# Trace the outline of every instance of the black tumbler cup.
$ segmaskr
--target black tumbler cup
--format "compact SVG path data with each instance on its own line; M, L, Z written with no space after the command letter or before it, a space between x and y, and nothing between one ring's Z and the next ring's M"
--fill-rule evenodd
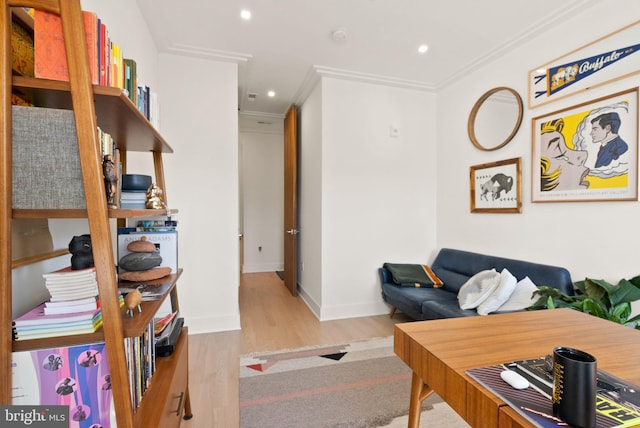
M576 349L564 347L556 347L553 352L553 411L555 416L575 427L584 428L595 428L596 420L597 363L593 356L585 352Z

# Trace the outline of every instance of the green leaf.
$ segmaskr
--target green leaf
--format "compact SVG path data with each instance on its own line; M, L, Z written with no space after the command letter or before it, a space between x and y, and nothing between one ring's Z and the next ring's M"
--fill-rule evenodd
M586 294L585 287L585 282L584 280L582 281L578 281L574 283L574 287L581 293L579 294Z
M635 286L638 287L640 287L640 275L638 275L628 280Z
M617 305L621 303L629 303L640 299L640 288L639 288L629 281L623 278L609 293L610 299L613 306Z
M603 280L597 280L586 278L585 283L585 294L589 297L595 300L602 301L610 292L614 286Z
M603 309L599 303L592 299L588 298L582 302L582 311L598 317L607 319L607 312Z
M624 323L627 319L631 313L631 307L630 303L624 302L626 303L621 303L611 308L610 313L610 317L614 317L619 320L620 323Z
M547 308L550 309L554 309L555 307L553 299L550 295L547 300Z

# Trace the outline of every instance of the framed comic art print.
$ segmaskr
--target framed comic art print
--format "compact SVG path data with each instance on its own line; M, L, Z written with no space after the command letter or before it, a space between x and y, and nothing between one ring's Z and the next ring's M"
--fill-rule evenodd
M638 150L638 87L537 117L532 119L532 202L543 202L637 200Z
M515 158L501 161L472 166L470 168L470 181L471 195L470 200L471 212L482 213L522 213L521 186L521 158Z

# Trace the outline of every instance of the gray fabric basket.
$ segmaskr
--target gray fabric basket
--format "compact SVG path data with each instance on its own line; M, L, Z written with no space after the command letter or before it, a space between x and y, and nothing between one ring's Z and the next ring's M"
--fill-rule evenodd
M78 151L74 117L72 110L67 110L31 107L13 106L12 137L12 166L13 186L12 205L14 209L85 209L86 205Z

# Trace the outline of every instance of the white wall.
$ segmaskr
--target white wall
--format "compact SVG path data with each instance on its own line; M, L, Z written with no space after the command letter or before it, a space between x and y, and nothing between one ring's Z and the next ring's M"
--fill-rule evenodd
M242 217L242 228L244 248L243 272L272 272L283 269L284 259L284 243L283 239L284 227L284 132L274 133L247 132L240 130L240 169Z
M437 213L438 247L452 247L564 266L571 272L574 282L587 276L617 282L621 277L629 278L639 273L636 244L640 233L640 205L635 202L531 203L531 168L539 166L531 161L531 118L622 90L638 86L638 76L590 90L531 110L527 108L527 80L529 71L637 20L640 15L640 3L633 0L621 0L616 2L598 2L583 12L544 33L531 36L528 41L489 65L470 72L466 78L438 92ZM511 86L522 95L525 105L522 127L512 142L496 152L481 152L472 146L466 134L467 117L474 103L486 90L498 86ZM523 214L473 214L469 212L469 166L515 157L522 157ZM628 45L638 42L634 39Z
M237 64L222 63L161 53L159 57L159 76L162 99L163 134L174 150L174 154L163 157L170 205L179 209L179 264L185 269L179 285L180 308L191 333L235 329L239 327L238 289L239 285L238 206L238 126L237 103Z
M300 240L305 242L300 260L306 267L320 263L320 293L317 287L319 278L313 278L307 292L307 274L303 273L300 284L305 293L314 299L312 307L322 320L386 313L388 309L381 299L376 269L387 261L421 262L435 249L435 211L436 171L433 160L436 155L435 126L435 96L427 92L323 77L320 89L316 88L302 109L302 223ZM319 245L321 258L317 259L316 247L307 255L307 239L318 239L313 245ZM315 134L309 135L307 115L312 117ZM392 125L400 131L398 137L389 136ZM314 213L304 206L305 202L313 204Z
M322 182L322 168L323 164L322 153L322 82L318 82L300 108L300 121L299 125L300 135L298 179L299 191L299 219L298 228L300 232L298 236L299 272L298 276L299 294L316 315L319 315L322 302Z

